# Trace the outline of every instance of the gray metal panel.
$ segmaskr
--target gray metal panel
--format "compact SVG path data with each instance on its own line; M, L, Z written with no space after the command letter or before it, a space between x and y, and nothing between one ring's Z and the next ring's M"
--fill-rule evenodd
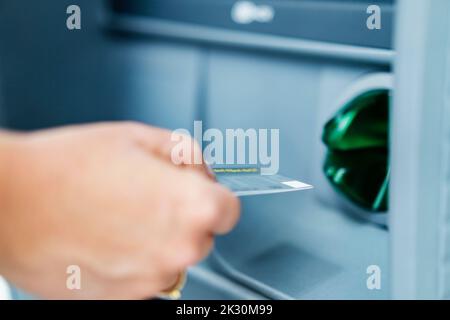
M218 240L218 250L230 264L246 275L292 298L329 299L370 299L389 298L389 232L357 218L349 208L344 206L325 179L322 170L325 149L320 139L324 123L336 112L335 102L345 89L365 74L374 71L370 66L337 64L316 59L282 58L272 55L212 50L209 61L209 81L206 118L208 127L221 128L280 128L280 162L281 173L315 185L315 190L288 195L277 195L244 199L242 219L237 229L227 236ZM382 290L368 290L366 286L366 268L374 263L382 268Z
M309 40L349 45L381 48L388 49L392 48L391 42L392 28L394 16L394 6L392 0L364 0L350 1L334 0L322 1L314 0L292 1L264 1L259 0L247 2L253 8L264 6L270 9L273 15L272 19L264 22L238 23L232 19L232 13L235 5L244 1L226 0L217 1L203 0L130 0L126 1L114 0L113 6L117 12L143 16L175 22L180 22L200 26L218 28L226 30L242 31L254 34L263 34L295 39ZM382 29L373 31L366 28L366 20L369 16L366 11L369 6L374 4L380 5L382 12Z
M160 126L173 128L186 127L192 123L197 105L199 66L201 62L200 49L188 44L175 44L164 42L144 42L123 39L119 40L107 36L102 29L103 2L83 0L77 2L83 9L83 30L70 32L64 26L66 7L71 2L47 0L36 2L16 0L2 2L0 13L0 39L5 45L0 45L0 67L2 71L2 86L5 122L8 127L19 129L34 129L71 123L113 120L137 120Z
M322 57L328 59L344 60L352 62L370 63L382 65L389 65L395 56L394 50L349 45L283 37L264 34L254 34L242 31L226 30L158 19L142 18L119 15L112 17L108 27L113 30L123 32L129 32L145 36L158 37L181 40L211 46L225 46L285 53L303 56Z
M392 154L391 159L392 173L390 201L391 213L392 253L391 251L393 297L397 299L431 299L448 297L450 281L445 282L450 265L450 246L448 234L450 221L449 192L450 164L449 160L450 100L449 82L450 70L450 62L448 58L450 51L450 0L401 0L398 7L399 11L397 38L398 57L395 65L396 79L396 87L392 119Z
M3 105L4 105L2 93L2 84L1 73L1 69L0 71L0 128L4 125L3 123L4 119L3 112ZM1 62L0 64L1 66Z

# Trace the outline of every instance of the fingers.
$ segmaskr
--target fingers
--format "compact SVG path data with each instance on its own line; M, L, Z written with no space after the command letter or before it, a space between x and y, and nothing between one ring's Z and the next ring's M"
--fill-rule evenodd
M134 136L142 147L153 154L158 156L164 160L178 166L189 169L193 169L205 175L215 181L215 176L212 171L202 158L202 150L198 142L190 136L160 128L152 127L143 124L135 123L128 123L124 125L126 130L128 130L130 134ZM178 147L179 150L189 151L187 155L186 152L182 155L176 152Z
M229 191L216 182L214 182L195 172L176 170L172 168L167 179L174 182L162 194L167 193L167 201L173 205L167 207L168 210L175 213L172 219L168 220L169 236L164 243L167 247L164 251L164 257L165 266L170 267L183 268L195 264L208 255L214 244L214 236L227 233L236 225L240 214L240 204L238 199Z
M215 234L222 235L231 231L238 221L240 214L240 204L238 199L230 191L218 184L211 184L209 191L206 196L207 197L203 204L205 212L203 213L206 215L211 215L211 226L210 224L211 231Z
M186 211L182 213L185 219L190 219L189 223L195 231L206 231L210 233L222 235L230 231L238 221L240 213L240 204L238 199L227 189L215 182L199 177L194 176L188 180L188 187L179 186L185 194L185 203L183 207Z
M148 126L143 124L135 123L126 123L125 127L137 140L145 149L160 156L165 162L178 163L182 168L193 169L204 177L215 180L214 175L209 167L202 159L202 151L199 145L192 137L162 129ZM203 228L214 234L224 234L230 231L238 221L240 210L240 204L237 198L227 189L214 182L195 178L186 178L185 192L195 193L191 198L191 203L187 204L186 208L194 208L197 212L199 224L203 224ZM190 157L183 157L180 162L174 153L176 147L183 148L191 151ZM181 184L182 176L174 178ZM200 165L195 164L198 160L202 160Z
M211 179L215 181L215 176L212 171L204 160L202 150L198 142L190 136L174 132L170 133L170 140L166 140L164 144L161 145L158 151L160 156L175 165L186 168L196 170Z

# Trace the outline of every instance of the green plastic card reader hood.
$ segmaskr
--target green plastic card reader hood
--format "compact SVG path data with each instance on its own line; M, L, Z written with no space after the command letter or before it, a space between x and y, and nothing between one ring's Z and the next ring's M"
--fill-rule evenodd
M377 74L359 80L342 101L341 107L331 120L327 122L324 128L322 139L327 148L327 152L323 170L328 180L338 193L360 208L373 213L385 213L388 208L389 162L389 108L391 88L391 75Z

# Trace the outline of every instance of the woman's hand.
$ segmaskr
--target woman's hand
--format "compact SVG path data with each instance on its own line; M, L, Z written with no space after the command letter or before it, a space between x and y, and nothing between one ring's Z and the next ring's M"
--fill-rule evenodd
M239 202L230 192L212 180L205 167L192 165L176 166L171 163L170 154L173 145L170 132L135 123L106 123L94 125L75 126L26 134L0 135L0 273L17 286L33 294L45 298L149 298L172 286L181 272L206 256L212 247L214 235L226 233L232 229L239 217ZM81 271L81 290L69 290L66 286L67 268L72 265L79 266Z

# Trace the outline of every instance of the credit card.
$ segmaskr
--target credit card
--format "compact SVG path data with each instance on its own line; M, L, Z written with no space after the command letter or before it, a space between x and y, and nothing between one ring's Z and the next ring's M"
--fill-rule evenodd
M278 174L274 175L262 175L259 168L252 167L232 168L212 168L218 182L228 188L237 196L246 196L278 193L298 191L312 189L313 186L294 179L291 179Z

